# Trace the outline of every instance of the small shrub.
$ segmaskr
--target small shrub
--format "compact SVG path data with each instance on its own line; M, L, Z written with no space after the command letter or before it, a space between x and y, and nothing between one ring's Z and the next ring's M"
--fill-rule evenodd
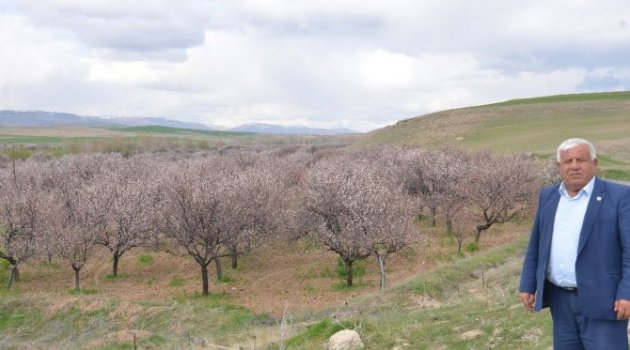
M161 336L156 334L152 334L148 339L149 342L157 345L165 343L167 341Z
M232 283L234 282L234 278L231 277L231 276L224 274L219 278L218 277L218 281L222 283Z
M354 262L352 268L353 276L355 277L359 277L365 275L365 263L363 260L359 260ZM342 278L346 278L347 274L345 263L342 258L338 258L337 261L337 273L338 277Z
M0 284L4 284L8 279L9 272L9 263L7 260L1 259L0 262Z
M466 251L470 252L474 252L479 251L480 248L478 243L474 242L470 242L472 243L468 243L465 247Z
M171 287L176 287L183 286L184 284L184 279L183 279L180 277L174 277L169 283L168 285Z
M138 265L142 267L150 266L153 265L154 261L154 259L152 255L140 255L138 259Z

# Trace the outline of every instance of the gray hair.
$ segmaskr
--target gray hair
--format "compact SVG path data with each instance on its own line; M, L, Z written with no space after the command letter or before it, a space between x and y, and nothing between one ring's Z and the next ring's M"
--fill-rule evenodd
M557 161L560 162L561 160L561 153L567 150L580 145L587 145L589 148L591 160L596 160L596 151L594 145L590 142L584 139L578 138L571 138L562 142L559 146L557 150Z

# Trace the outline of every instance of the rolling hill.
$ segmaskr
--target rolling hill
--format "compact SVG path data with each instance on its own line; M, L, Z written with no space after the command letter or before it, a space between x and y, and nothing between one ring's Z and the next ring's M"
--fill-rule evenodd
M514 100L488 105L443 111L400 121L394 125L370 132L360 139L360 144L398 144L428 147L456 146L468 149L490 149L498 151L516 151L542 153L549 153L563 140L570 137L582 137L592 141L599 147L630 146L630 92L602 93L564 95L527 99Z

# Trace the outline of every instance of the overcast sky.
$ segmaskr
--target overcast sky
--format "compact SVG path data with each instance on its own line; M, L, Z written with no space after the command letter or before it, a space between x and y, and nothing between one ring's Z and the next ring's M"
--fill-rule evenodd
M626 90L630 87L630 3L626 0L386 0L0 0L0 109L59 111L92 116L150 116L205 123L210 126L231 127L251 122L333 128L343 127L366 132L408 118L439 110L497 102L509 99L569 93Z

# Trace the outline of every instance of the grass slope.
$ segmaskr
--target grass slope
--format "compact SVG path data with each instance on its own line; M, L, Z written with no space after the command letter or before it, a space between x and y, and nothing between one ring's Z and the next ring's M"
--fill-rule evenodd
M369 305L361 322L365 327L388 329L373 339L378 348L445 349L489 349L493 348L544 349L550 346L550 319L546 313L530 314L524 311L518 300L517 286L520 273L521 254L527 242L525 237L483 254L458 260L400 286L373 300L358 305ZM367 336L368 343L372 337Z
M597 142L630 142L630 92L625 92L612 93L564 95L509 101L495 104L440 112L401 121L394 125L366 134L362 142L366 144L399 144L434 147L453 145L471 149L491 149L499 151L518 151L548 153L562 140L569 137L582 137Z
M492 104L489 106L504 106L528 104L552 103L557 102L573 102L596 101L622 100L626 100L630 99L630 91L625 91L621 92L606 92L596 93L574 94L557 95L540 97L525 99L515 99Z

